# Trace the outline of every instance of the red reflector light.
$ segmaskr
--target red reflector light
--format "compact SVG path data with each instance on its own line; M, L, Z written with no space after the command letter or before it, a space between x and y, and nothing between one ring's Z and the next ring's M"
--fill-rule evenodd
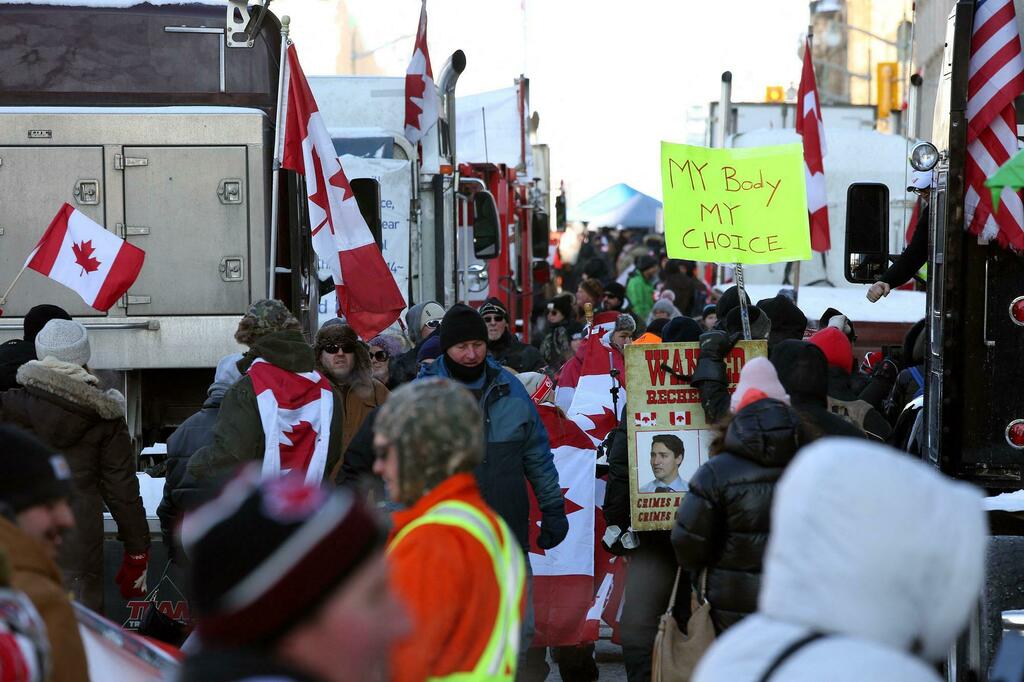
M1012 301L1009 307L1010 318L1016 325L1024 326L1024 296L1020 296Z
M1024 449L1024 419L1018 419L1011 422L1006 429L1006 440L1011 446L1017 449Z

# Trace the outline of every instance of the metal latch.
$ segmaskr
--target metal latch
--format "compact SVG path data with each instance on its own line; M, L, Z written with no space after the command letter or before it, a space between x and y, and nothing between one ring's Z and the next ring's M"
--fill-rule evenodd
M221 260L219 267L221 279L226 282L242 281L244 277L243 257L226 257Z
M119 154L114 154L114 170L123 170L127 167L135 167L148 166L148 159L140 157L130 157Z
M77 181L72 192L77 204L84 205L96 205L100 202L99 195L99 181L93 179Z
M255 26L248 8L248 0L227 0L226 15L226 43L227 47L235 48L254 47L254 41L253 36L257 33L269 2L265 2L262 6L258 2L254 8L257 13ZM253 31L251 35L246 31Z
M222 204L240 204L243 202L242 189L242 180L237 178L227 178L221 180L218 186L217 193Z
M145 295L132 295L130 294L125 296L119 301L118 306L124 308L130 305L140 305L151 304L151 296Z
M133 236L142 236L150 234L150 228L146 226L125 225L121 223L116 223L116 229L123 238Z

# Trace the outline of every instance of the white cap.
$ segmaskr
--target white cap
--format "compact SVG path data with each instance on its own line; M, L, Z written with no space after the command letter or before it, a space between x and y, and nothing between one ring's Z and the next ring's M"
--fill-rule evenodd
M48 322L36 336L35 343L37 358L53 357L58 360L82 366L87 364L91 356L90 346L86 329L81 323L72 320L54 319Z
M908 184L907 191L930 189L932 182L932 178L933 174L932 170L924 171L915 171L917 170L911 172L910 184Z

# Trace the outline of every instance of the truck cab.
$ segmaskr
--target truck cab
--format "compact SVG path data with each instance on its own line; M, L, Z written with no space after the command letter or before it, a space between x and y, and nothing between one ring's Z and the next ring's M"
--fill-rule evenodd
M919 146L910 157L916 169L933 171L929 216L926 380L922 418L922 458L948 475L974 484L991 495L1024 489L1024 398L1019 390L1024 329L1024 257L966 232L965 226L968 67L976 0L958 0L950 13L946 29L946 45L937 85L933 148ZM992 535L986 558L988 580L968 630L948 657L946 672L948 680L986 679L1005 625L1013 619L1003 616L1024 607L1019 587L1024 581L1024 518L993 497L986 501ZM887 203L877 189L854 185L850 190L860 198L848 204L846 260L848 280L867 283L877 280L895 254L890 254L885 230L879 229ZM1018 137L1024 108L1017 99Z
M5 86L0 90L0 279L10 283L64 201L147 253L143 270L128 294L105 314L86 306L73 292L35 272L26 272L11 293L0 323L0 342L21 336L23 315L36 303L58 304L89 328L93 353L89 366L127 397L129 427L138 447L164 439L171 429L199 408L218 358L243 349L232 339L238 320L252 301L266 297L273 276L278 294L312 329L307 303L315 260L298 218L305 199L295 178L282 184L279 250L270 254L270 205L281 27L275 16L254 7L251 35L241 34L233 13L238 2L163 4L125 2L113 7L50 3L0 4L0 18L10 36L0 47Z

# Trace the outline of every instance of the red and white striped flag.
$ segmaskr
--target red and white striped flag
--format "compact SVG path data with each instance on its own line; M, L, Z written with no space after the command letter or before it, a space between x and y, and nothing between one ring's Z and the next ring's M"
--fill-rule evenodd
M823 163L826 147L820 105L811 57L810 40L806 39L804 48L803 68L797 96L797 113L795 125L796 131L803 139L807 200L812 249L819 252L829 251L830 247L830 236L827 205L827 197Z
M423 0L413 53L407 72L405 82L405 137L415 145L422 139L425 132L436 124L439 110L437 92L434 82L427 44L427 25L426 0Z
M89 305L98 310L106 312L134 283L143 265L145 253L136 246L129 244L66 203L64 203L27 259L26 266L74 290Z
M1012 0L979 0L976 4L968 74L968 144L966 170L965 224L970 233L977 235L984 241L997 240L1001 245L1024 250L1024 208L1019 192L1006 188L1000 193L1000 209L993 214L991 192L983 183L1019 150L1014 101L1024 90L1024 59Z
M396 321L405 306L404 299L362 215L299 62L295 46L291 44L287 51L286 89L287 95L281 166L305 176L313 247L320 259L327 264L335 282L339 307L349 325L364 339L370 339Z

